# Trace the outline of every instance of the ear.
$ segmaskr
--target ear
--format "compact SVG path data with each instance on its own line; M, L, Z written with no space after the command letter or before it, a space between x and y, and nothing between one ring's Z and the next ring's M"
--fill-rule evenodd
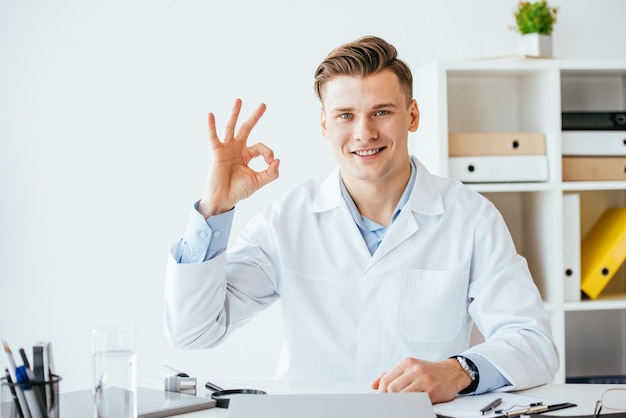
M413 132L417 131L419 124L420 118L420 114L419 109L417 103L415 99L414 98L411 102L409 109L410 116L410 120L409 131Z
M322 108L320 111L320 124L322 135L325 139L328 139L328 136L326 122L326 117L324 109Z

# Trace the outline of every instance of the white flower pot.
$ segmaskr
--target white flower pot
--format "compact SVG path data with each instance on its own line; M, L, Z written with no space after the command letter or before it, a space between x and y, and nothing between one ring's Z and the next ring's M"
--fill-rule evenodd
M552 57L552 37L549 35L543 35L535 33L531 34L527 34L519 36L519 54L534 57Z

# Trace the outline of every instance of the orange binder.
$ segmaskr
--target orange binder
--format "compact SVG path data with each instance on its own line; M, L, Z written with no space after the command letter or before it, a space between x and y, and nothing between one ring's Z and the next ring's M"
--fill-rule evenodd
M610 208L605 211L581 243L581 290L592 299L596 299L609 282L626 259L626 208Z

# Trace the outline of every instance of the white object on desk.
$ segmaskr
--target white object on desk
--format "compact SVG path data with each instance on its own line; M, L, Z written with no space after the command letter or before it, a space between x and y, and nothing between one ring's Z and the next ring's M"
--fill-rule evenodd
M436 418L433 407L427 394L422 392L398 393L386 393L370 392L372 393L330 394L308 394L249 396L232 397L229 406L229 418L247 418L251 417L260 418L344 418L348 417L371 418L386 418L390 417L399 418Z

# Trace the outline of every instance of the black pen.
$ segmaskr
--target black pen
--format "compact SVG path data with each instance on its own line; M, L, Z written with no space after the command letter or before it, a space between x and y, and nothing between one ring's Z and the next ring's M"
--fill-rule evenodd
M489 412L493 410L502 403L502 399L501 398L497 398L484 407L480 410L481 414L484 415Z
M6 370L5 368L6 377L6 381L8 384L15 406L16 412L17 410L17 414L20 418L24 418L24 414L23 414L17 394L16 389L13 382L8 367Z

